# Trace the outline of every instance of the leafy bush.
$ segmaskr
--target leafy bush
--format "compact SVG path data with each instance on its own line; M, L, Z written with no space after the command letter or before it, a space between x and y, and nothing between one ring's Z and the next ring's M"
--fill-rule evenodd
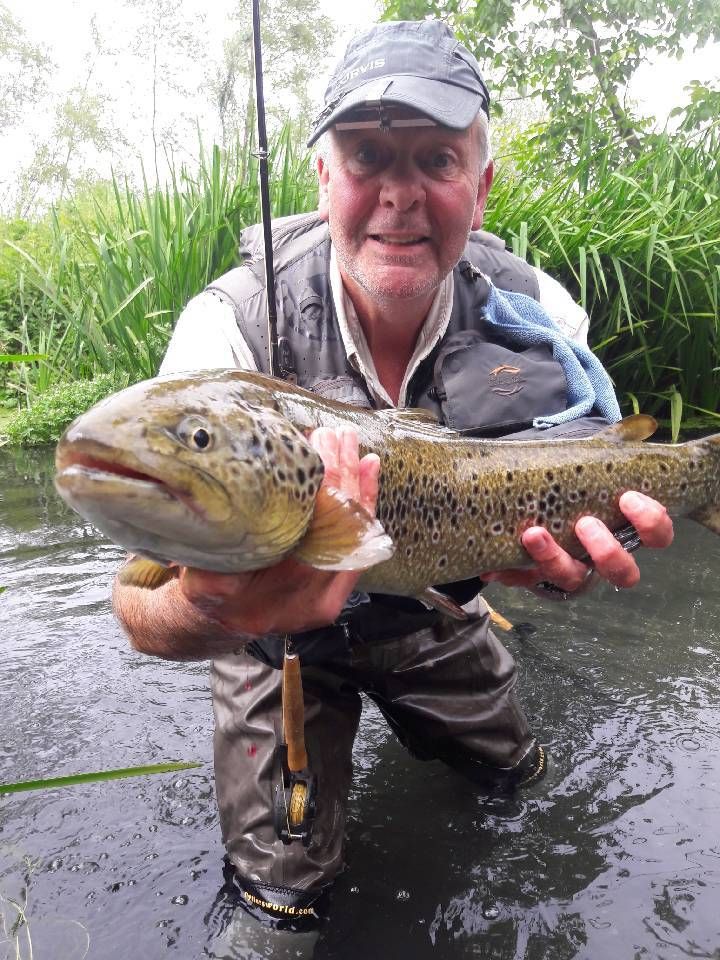
M57 441L64 430L75 418L99 401L125 385L106 373L92 380L61 383L51 387L37 397L31 408L18 411L7 423L5 427L6 442L16 445L33 446Z

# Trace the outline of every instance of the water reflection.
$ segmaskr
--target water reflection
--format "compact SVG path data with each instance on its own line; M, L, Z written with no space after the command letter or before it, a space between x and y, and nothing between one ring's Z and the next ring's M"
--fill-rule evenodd
M668 556L642 556L643 586L627 594L604 589L573 604L545 604L496 589L493 600L512 620L529 625L508 641L520 663L522 697L554 759L547 779L517 799L488 801L438 763L417 764L390 738L376 709L368 704L356 748L348 843L349 868L336 887L332 924L320 934L316 958L493 958L720 957L719 710L720 650L720 541L702 529L679 523L677 543ZM159 958L172 951L185 958L252 955L242 949L243 919L225 879L212 783L210 702L206 664L170 664L133 654L111 616L107 592L121 554L65 508L52 489L49 454L0 455L0 584L8 588L0 598L2 632L0 777L3 781L175 759L200 760L200 771L0 797L0 913L10 936L0 944L0 957L29 957L28 930L35 960Z

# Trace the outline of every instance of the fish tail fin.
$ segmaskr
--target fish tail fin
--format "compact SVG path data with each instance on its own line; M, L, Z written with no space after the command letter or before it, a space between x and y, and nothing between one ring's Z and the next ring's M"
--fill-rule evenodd
M704 506L694 511L688 515L689 518L702 525L720 537L720 506Z
M720 504L707 504L688 514L689 518L702 525L714 533L720 536ZM720 433L691 441L691 445L701 447L704 453L711 456L717 467L720 471Z

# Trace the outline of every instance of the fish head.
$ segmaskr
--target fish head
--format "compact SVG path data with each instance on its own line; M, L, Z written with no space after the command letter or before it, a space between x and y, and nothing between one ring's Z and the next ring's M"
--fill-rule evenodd
M270 389L244 379L240 371L216 371L158 378L136 384L100 402L68 427L56 450L56 486L63 499L116 543L156 560L229 572L262 568L280 560L301 539L312 517L315 497L323 477L323 462L302 433L283 416Z

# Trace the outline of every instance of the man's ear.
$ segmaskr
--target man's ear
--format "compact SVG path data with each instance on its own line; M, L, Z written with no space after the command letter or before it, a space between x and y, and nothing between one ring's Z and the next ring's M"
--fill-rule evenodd
M494 173L494 166L491 160L487 165L484 172L481 174L478 189L471 228L476 230L481 228L483 221L486 204L489 192L492 184Z
M329 208L328 187L329 173L327 161L321 156L317 155L317 167L319 183L319 197L318 210L320 219L327 222L329 218Z

